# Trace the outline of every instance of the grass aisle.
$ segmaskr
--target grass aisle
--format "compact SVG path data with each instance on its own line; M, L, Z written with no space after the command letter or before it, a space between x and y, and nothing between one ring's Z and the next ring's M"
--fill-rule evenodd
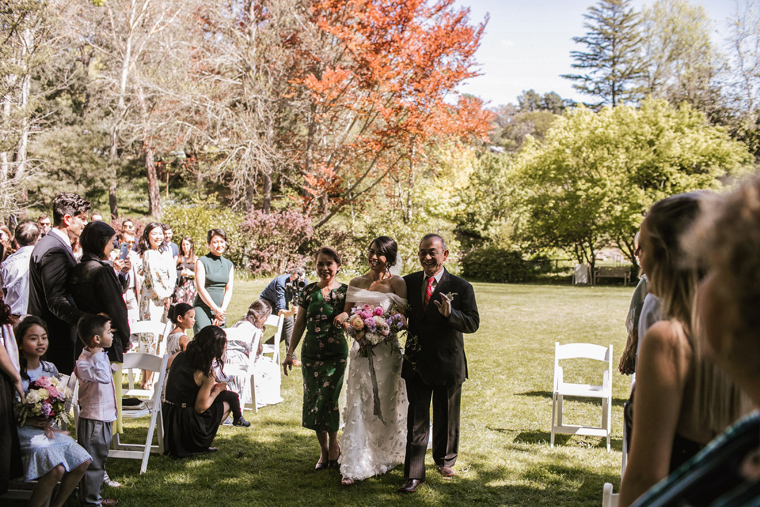
M588 342L614 346L615 366L625 343L624 321L633 288L474 284L481 317L480 331L465 338L470 377L463 387L460 456L456 466L457 476L449 481L438 476L428 452L428 485L415 495L403 497L394 491L403 482L401 466L387 474L344 489L337 471L313 472L319 453L313 433L300 427L302 389L300 371L283 380L284 403L245 415L253 423L249 429L222 427L215 443L221 450L216 454L178 461L164 456L151 456L147 474L139 475L139 461L110 459L107 467L111 477L123 483L121 490L106 490L105 495L118 498L121 505L154 507L216 505L224 506L383 505L532 505L600 506L603 482L611 482L619 489L623 403L629 392L630 380L614 371L613 441L611 453L607 453L602 438L558 436L554 450L549 448L554 342ZM237 282L229 316L237 319L262 290L265 282ZM566 402L566 423L598 423L602 414L598 402ZM128 442L144 432L145 424L127 426ZM589 365L565 373L568 382L579 377Z

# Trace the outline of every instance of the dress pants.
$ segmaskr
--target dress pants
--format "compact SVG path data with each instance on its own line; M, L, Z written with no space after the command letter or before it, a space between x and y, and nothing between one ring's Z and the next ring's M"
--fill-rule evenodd
M453 385L427 385L415 372L412 377L406 379L407 394L409 401L407 424L407 441L404 474L407 479L425 479L425 455L429 437L431 398L433 409L433 439L432 452L434 461L437 466L451 466L455 464L458 452L460 422L461 384Z
M77 423L77 442L92 456L92 461L80 482L79 491L79 501L82 506L100 506L102 501L100 494L104 480L105 465L108 455L112 434L112 423L89 419L80 417Z

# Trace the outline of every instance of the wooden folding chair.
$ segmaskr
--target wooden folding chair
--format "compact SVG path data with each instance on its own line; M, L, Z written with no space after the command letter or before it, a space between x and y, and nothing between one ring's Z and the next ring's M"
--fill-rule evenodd
M122 419L132 419L142 417L150 417L147 436L145 442L141 444L128 444L122 442L118 433L114 434L112 441L112 448L109 452L109 458L119 458L138 459L142 460L140 471L141 474L146 472L149 457L151 452L157 452L162 454L164 450L161 399L161 395L166 378L168 355L159 356L151 354L139 353L124 353L123 371L134 369L153 371L157 378L152 391L135 389L130 380L130 388L123 392L123 398L133 397L144 398L144 405L134 409L122 407ZM157 435L158 444L153 446L153 437L155 431Z

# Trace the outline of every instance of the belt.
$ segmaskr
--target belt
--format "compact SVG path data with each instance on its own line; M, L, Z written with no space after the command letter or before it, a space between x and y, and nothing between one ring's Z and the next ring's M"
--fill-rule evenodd
M168 400L163 400L163 402L168 404L170 405L177 406L181 408L188 408L188 404L186 403L178 403L172 402Z

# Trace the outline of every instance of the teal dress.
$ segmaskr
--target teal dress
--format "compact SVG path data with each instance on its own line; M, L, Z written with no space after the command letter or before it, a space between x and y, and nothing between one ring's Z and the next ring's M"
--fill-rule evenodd
M224 298L225 287L229 281L230 273L233 266L232 262L226 258L209 253L198 259L205 269L205 288L211 298L217 306L221 306ZM194 332L197 333L202 329L212 324L214 318L214 314L210 307L201 299L200 294L197 294L194 301L195 319ZM221 327L225 327L223 323Z
M307 322L305 336L301 351L303 382L304 391L302 425L307 428L317 431L337 432L340 424L339 405L339 396L343 385L348 353L348 344L343 329L333 326L333 319L343 311L348 285L342 284L336 289L332 289L327 296L323 296L321 288L315 283L307 286L300 295L298 305L306 314Z

